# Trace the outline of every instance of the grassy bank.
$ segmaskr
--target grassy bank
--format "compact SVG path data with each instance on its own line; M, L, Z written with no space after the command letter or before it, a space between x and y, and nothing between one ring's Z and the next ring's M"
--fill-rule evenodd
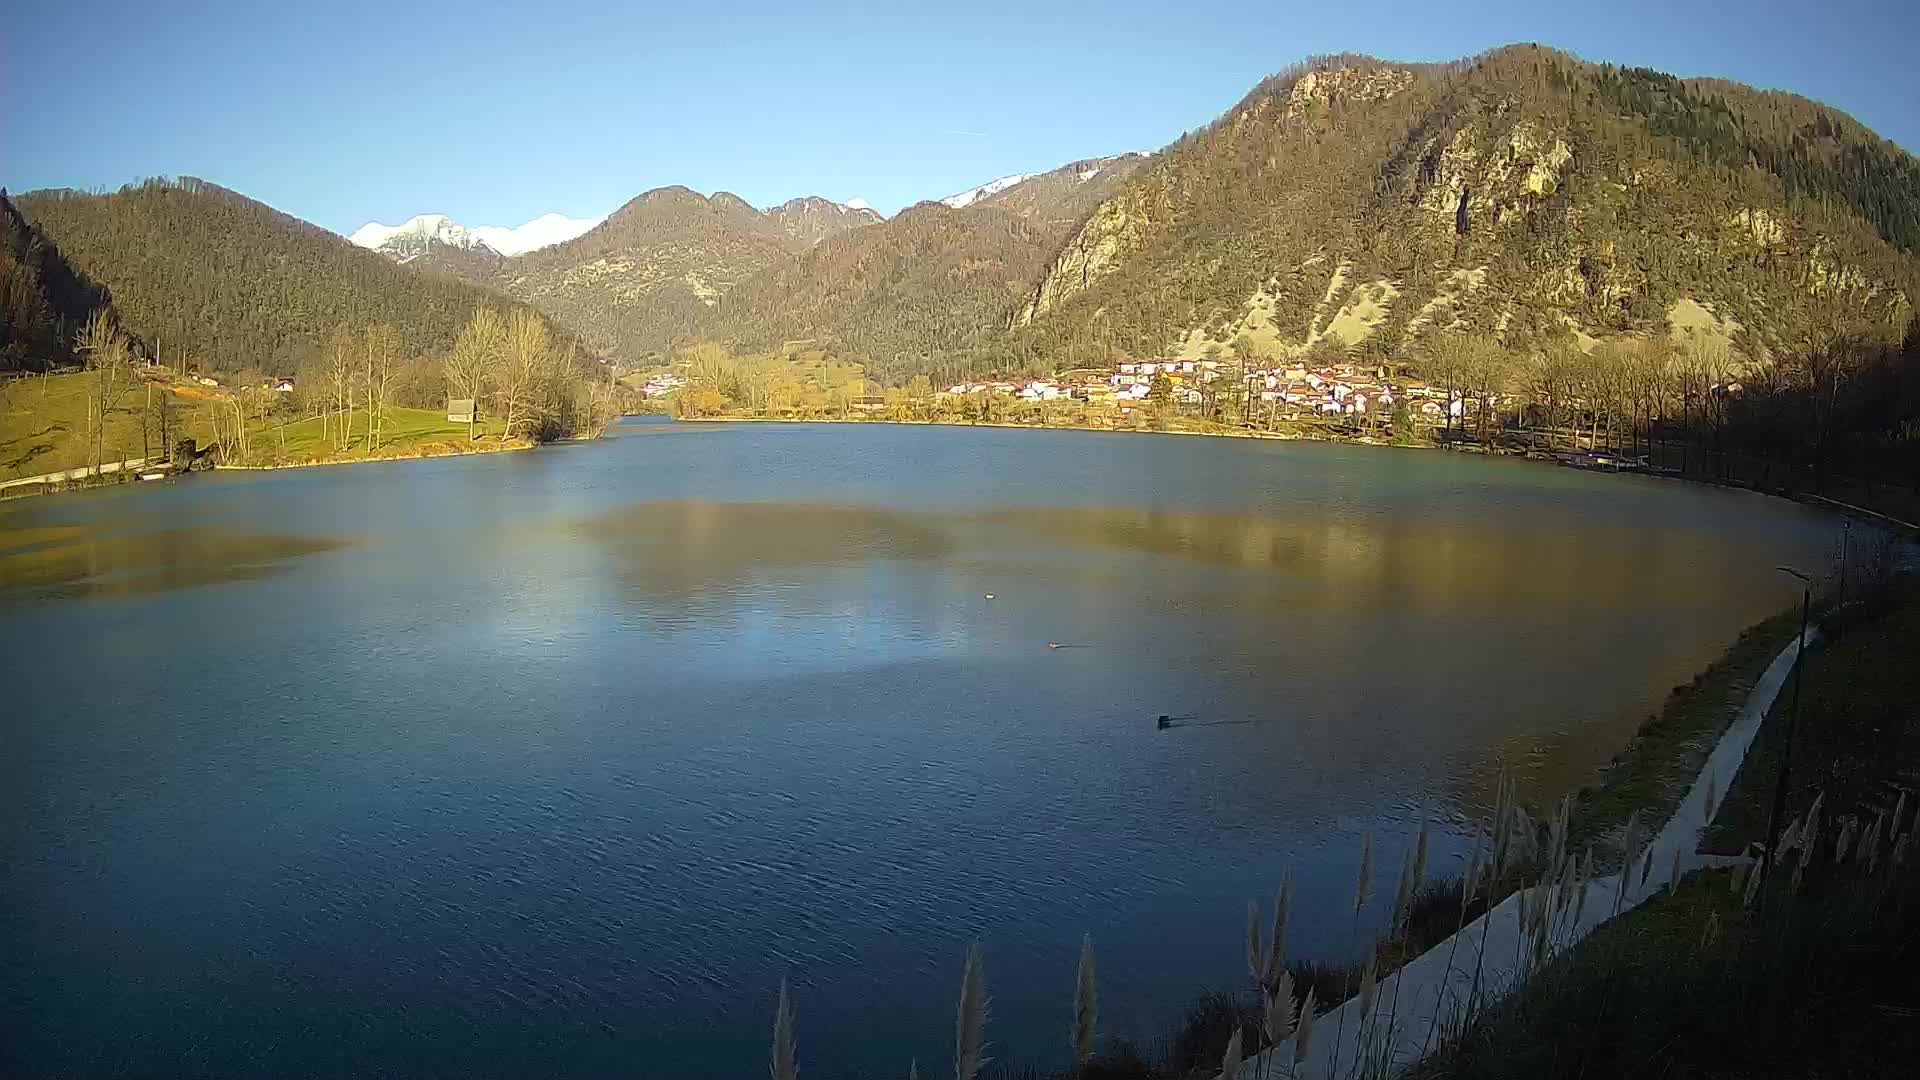
M1816 797L1825 794L1825 806L1864 816L1892 808L1902 790L1920 790L1920 659L1920 581L1908 576L1835 611L1822 622L1824 640L1809 652L1801 671L1800 712L1793 739L1793 764L1784 823L1805 812ZM1704 841L1707 851L1733 855L1752 842L1764 840L1785 744L1785 727L1793 708L1794 686L1790 681L1769 714Z
M20 378L0 382L0 482L93 465L95 448L90 421L89 396L90 378L85 372ZM136 382L108 412L101 439L101 460L109 463L160 452L158 425L148 419L148 389ZM173 416L170 424L177 437L210 438L211 429L206 401L156 385L152 393L168 395Z
M441 409L383 408L379 443L369 445L364 409L353 414L351 437L341 438L341 418L270 416L248 422L248 459L240 467L272 468L484 452L527 447L526 439L501 440L499 420L483 421L470 440L467 425L448 421ZM80 372L12 380L0 385L0 482L92 466L95 452L89 405L90 375ZM100 460L108 463L164 454L156 404L163 395L170 411L169 432L173 441L189 437L203 448L215 439L214 411L224 405L221 391L157 380L134 383L109 411L101 436ZM133 476L109 474L58 484L59 490L128 482ZM39 493L40 487L29 485L8 492L19 495Z
M251 459L246 467L269 468L485 452L530 446L524 439L500 440L501 424L496 420L476 425L477 439L470 439L467 424L450 422L441 410L389 407L383 410L379 444L368 445L364 412L355 414L352 436L341 446L339 417L326 422L317 416L280 423L269 421L255 425L250 434Z
M1746 888L1746 870L1708 872L1597 931L1415 1073L1423 1077L1560 1077L1634 1075L1768 1076L1906 1076L1920 1045L1920 849L1913 838L1920 770L1920 582L1900 578L1828 616L1829 640L1806 655L1781 868L1763 887ZM1764 837L1793 697L1790 683L1769 714L1702 847L1733 853Z

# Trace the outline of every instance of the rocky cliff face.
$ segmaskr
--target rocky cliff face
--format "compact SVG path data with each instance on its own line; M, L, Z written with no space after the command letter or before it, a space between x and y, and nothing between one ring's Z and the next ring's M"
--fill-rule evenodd
M1085 291L1118 268L1122 261L1145 243L1152 219L1147 208L1149 196L1142 190L1113 198L1097 207L1090 218L1075 233L1052 263L1026 303L1014 315L1014 325L1023 326L1055 309L1071 297Z

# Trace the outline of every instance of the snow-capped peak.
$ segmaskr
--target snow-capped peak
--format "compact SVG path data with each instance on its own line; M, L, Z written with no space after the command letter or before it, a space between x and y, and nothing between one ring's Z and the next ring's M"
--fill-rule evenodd
M353 232L347 239L359 246L405 256L416 255L432 242L466 250L488 249L502 255L515 255L568 240L588 231L604 218L576 219L549 212L518 227L481 226L468 228L442 214L418 215L395 227L372 221Z
M504 255L516 255L563 242L581 235L599 224L605 218L571 218L555 213L546 213L517 227L479 226L471 231L490 247Z
M943 204L956 209L964 208L983 198L992 196L1030 178L1037 174L1012 174L939 200Z
M870 204L863 198L856 197L848 200L841 204L841 205L850 210L872 210Z
M477 240L467 228L441 214L425 214L416 216L397 226L388 226L374 221L364 225L349 237L350 241L360 246L377 249L385 246L397 238L428 240L464 249L472 247Z

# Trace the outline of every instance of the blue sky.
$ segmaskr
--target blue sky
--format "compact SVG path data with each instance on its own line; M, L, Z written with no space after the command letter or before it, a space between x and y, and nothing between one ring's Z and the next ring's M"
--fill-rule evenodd
M336 231L438 211L470 224L514 225L547 211L594 217L648 188L677 182L703 192L728 189L761 206L803 194L864 199L885 212L1003 175L1118 151L1156 148L1217 115L1268 73L1313 53L1353 51L1406 60L1448 60L1513 41L1540 41L1586 57L1786 89L1834 104L1909 149L1920 146L1920 67L1910 61L1920 30L1920 3L1835 0L1819 4L1645 2L1470 4L1422 2L1153 2L880 4L462 2L184 3L55 2L19 5L0 32L6 111L0 122L0 183L17 192L50 185L100 189L152 174L204 176Z

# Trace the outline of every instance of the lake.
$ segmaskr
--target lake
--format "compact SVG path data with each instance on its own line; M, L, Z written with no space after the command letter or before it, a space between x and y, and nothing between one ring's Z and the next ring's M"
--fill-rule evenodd
M968 428L628 422L603 441L518 453L261 473L234 473L0 505L0 654L6 657L0 833L0 1074L758 1076L779 979L792 980L803 1074L892 1076L947 1067L963 950L977 940L985 955L995 1059L1063 1066L1075 960L1083 932L1099 950L1103 1033L1154 1040L1196 992L1244 984L1244 905L1294 872L1293 956L1344 957L1360 837L1375 833L1381 894L1423 817L1436 822L1436 871L1456 870L1497 768L1509 765L1543 803L1591 778L1670 689L1714 659L1741 629L1798 599L1775 565L1826 566L1838 528L1799 505L1748 493L1469 455L1257 440Z

